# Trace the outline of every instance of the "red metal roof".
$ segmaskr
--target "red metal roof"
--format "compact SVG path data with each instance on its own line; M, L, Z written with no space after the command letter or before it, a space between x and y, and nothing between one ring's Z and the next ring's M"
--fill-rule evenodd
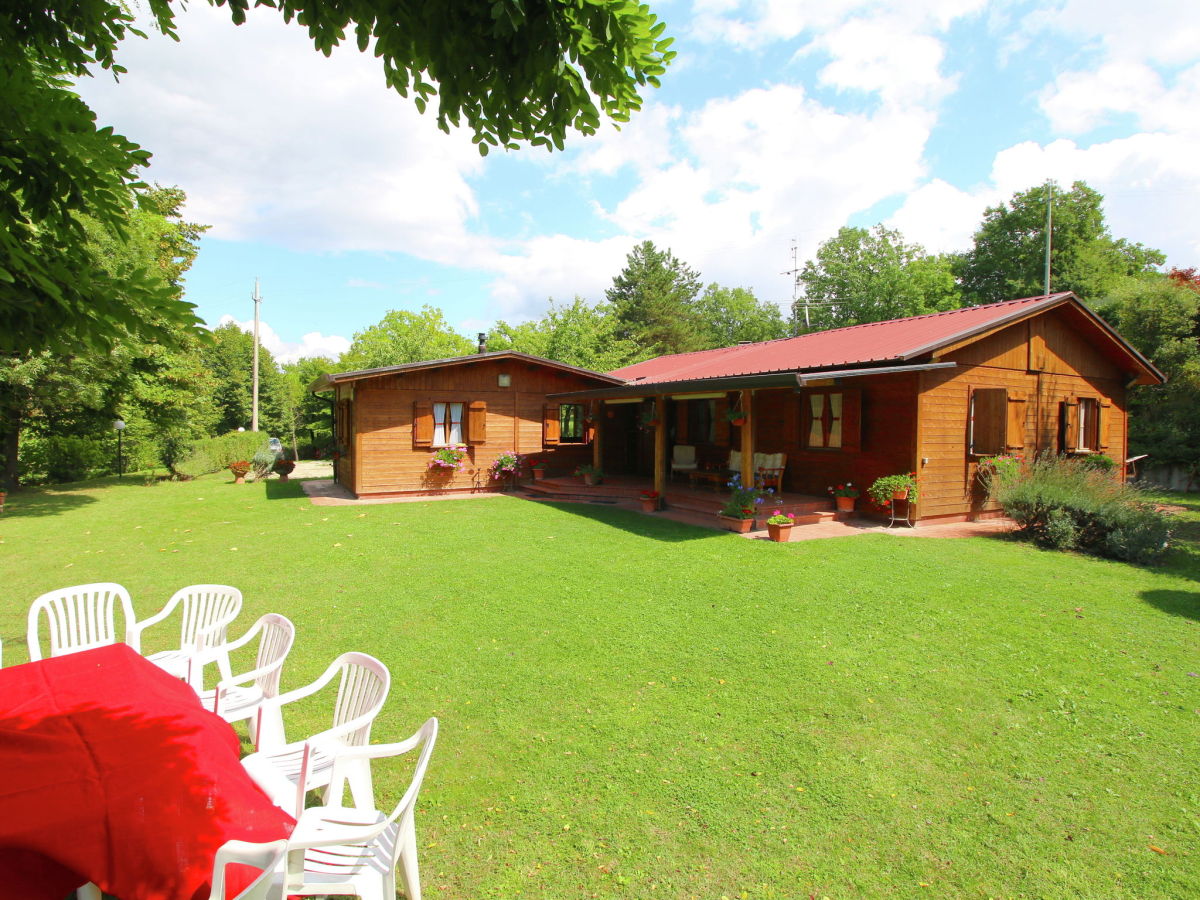
M659 357L614 370L610 374L636 384L648 384L895 362L908 360L1012 320L1023 318L1036 310L1074 299L1073 293L1065 292L882 322L871 323L770 341Z

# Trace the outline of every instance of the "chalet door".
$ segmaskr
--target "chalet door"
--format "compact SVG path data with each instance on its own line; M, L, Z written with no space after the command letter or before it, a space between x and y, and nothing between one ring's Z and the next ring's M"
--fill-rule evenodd
M601 467L606 473L614 475L630 474L634 472L637 449L636 405L628 404L606 406L603 414Z

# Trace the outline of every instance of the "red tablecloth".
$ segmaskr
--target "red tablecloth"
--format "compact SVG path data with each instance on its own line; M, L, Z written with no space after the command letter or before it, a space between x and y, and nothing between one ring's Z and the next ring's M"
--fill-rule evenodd
M0 670L0 896L57 900L88 880L124 900L199 900L208 896L214 851L229 838L265 842L290 835L295 820L274 806L240 767L238 737L225 721L202 708L193 690L121 644Z

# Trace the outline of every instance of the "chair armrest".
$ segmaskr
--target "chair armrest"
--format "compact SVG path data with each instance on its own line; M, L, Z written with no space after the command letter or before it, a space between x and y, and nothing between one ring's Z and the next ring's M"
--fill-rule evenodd
M140 647L140 639L143 632L150 627L166 619L180 602L177 598L173 602L169 601L158 613L146 619L128 623L126 628L127 642L136 646ZM129 639L132 635L136 638L137 643Z
M239 674L231 678L223 679L216 684L215 691L220 692L234 686L251 682L262 676L282 667L286 659L281 659L268 665Z
M339 674L337 669L327 671L315 681L309 684L278 695L272 702L282 706L316 693L328 684Z

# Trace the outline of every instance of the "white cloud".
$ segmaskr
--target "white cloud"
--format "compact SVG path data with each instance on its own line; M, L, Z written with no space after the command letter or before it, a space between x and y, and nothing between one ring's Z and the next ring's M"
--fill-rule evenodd
M305 333L298 342L290 342L282 340L277 333L267 322L260 320L259 331L261 345L269 351L278 363L294 362L302 358L325 356L335 360L350 347L350 341L344 337L333 335L324 335L318 332ZM253 334L253 320L240 321L229 315L225 315L220 318L218 325L233 323L246 333Z
M1107 59L1143 61L1170 66L1184 64L1196 59L1200 40L1200 17L1189 0L1142 0L1134 4L1125 0L1066 0L1054 6L1038 10L1024 19L1023 28L1029 34L1046 30L1059 32L1075 41L1099 42Z
M378 60L345 47L326 60L315 52L303 28L285 24L273 9L251 9L246 25L233 27L226 10L197 4L179 14L180 45L158 35L148 41L126 40L118 57L129 70L117 86L105 75L79 87L100 118L155 151L148 178L186 186L189 217L213 225L212 236L224 239L266 241L295 249L368 250L404 248L430 259L453 259L478 208L467 178L480 171L481 160L465 135L438 132L433 115L418 115L411 101L385 88Z
M966 249L985 209L1010 199L1013 194L1052 179L1065 187L1081 179L1104 195L1106 219L1111 233L1165 251L1169 265L1190 266L1200 257L1200 237L1195 228L1194 199L1200 195L1200 173L1194 163L1200 156L1200 139L1178 135L1140 134L1084 147L1064 138L1044 145L1033 142L1018 143L996 155L988 182L972 190L961 190L935 179L911 193L887 224L936 252Z
M944 55L943 43L933 36L914 30L911 23L898 16L874 16L870 18L854 18L826 31L804 48L803 53L824 52L832 60L818 73L821 83L839 89L878 93L884 103L905 105L918 102L930 103L942 98L954 89L955 79L944 76L940 70Z

